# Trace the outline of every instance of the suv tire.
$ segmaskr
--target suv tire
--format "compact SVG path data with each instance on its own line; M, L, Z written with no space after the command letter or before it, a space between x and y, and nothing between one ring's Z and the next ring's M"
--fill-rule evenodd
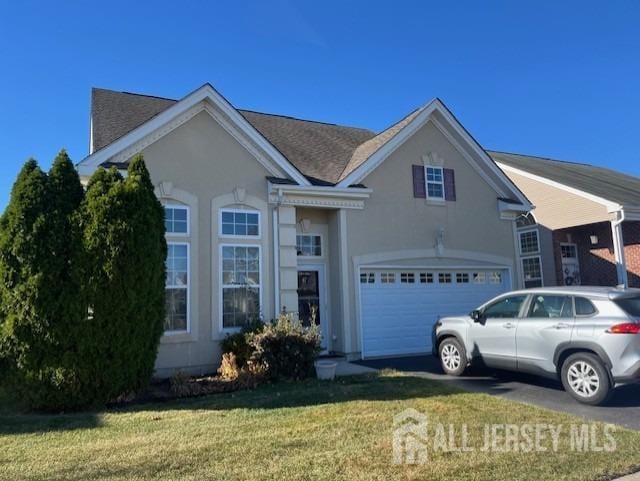
M602 361L596 355L585 352L570 355L564 362L561 371L561 378L564 388L573 398L582 403L592 405L599 405L605 403L613 390L608 372Z
M449 337L442 341L439 346L439 356L442 368L445 373L452 376L461 376L467 367L467 360L464 348L460 342L454 337Z

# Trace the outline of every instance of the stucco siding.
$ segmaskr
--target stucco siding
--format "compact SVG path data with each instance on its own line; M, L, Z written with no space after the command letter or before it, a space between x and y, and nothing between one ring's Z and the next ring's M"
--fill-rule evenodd
M187 192L197 199L197 217L190 219L198 239L192 239L191 268L197 277L191 279L192 331L189 336L165 336L161 343L156 365L159 375L169 374L177 368L198 372L209 371L219 365L220 355L219 340L225 336L220 317L219 253L221 244L248 244L261 246L261 310L265 318L273 318L272 217L267 202L266 182L267 170L235 139L229 134L207 112L202 112L143 150L154 185L168 182L173 189ZM220 206L260 211L261 217L261 239L232 239L219 237L218 212ZM162 202L171 201L170 193Z
M444 258L447 251L478 253L505 260L515 278L515 247L512 221L500 219L497 204L498 193L474 170L464 157L433 124L427 123L393 153L362 182L374 191L362 211L351 211L347 212L348 226L348 243L350 264L349 285L351 299L357 299L357 273L353 261L357 257L379 253L418 250L431 250L435 247L438 230L444 228ZM431 201L414 197L412 187L412 165L423 165L423 155L435 152L444 162L443 166L455 171L456 201L435 204ZM352 306L350 319L352 343L348 350L360 350L357 306ZM401 252L396 260L404 265L412 263L402 260ZM443 262L433 255L432 263ZM430 259L420 259L421 266Z

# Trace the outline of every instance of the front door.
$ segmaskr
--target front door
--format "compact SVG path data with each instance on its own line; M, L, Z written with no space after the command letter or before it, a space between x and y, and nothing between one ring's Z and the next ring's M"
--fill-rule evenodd
M300 320L305 326L309 326L313 324L319 326L322 337L322 348L327 349L326 338L326 318L324 298L324 273L322 268L318 267L306 267L299 267L298 274L298 315Z

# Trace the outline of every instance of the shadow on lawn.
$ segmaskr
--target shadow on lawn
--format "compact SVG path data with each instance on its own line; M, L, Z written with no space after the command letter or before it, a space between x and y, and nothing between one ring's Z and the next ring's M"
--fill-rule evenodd
M304 407L355 401L378 401L403 400L456 394L463 392L457 388L429 380L409 375L382 375L375 373L371 374L339 378L335 381L319 381L314 379L296 383L285 382L261 386L255 390L239 391L232 393L216 394L157 403L141 404L106 410L106 413L126 413L185 410L219 410L250 409L263 410ZM100 413L86 413L53 415L37 414L0 414L0 435L7 434L40 433L81 429L97 428L102 425Z

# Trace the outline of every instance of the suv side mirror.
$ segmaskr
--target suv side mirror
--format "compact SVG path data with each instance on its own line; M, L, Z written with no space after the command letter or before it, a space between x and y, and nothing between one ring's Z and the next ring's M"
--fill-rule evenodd
M483 323L484 321L484 317L481 311L479 310L473 310L470 314L470 316L474 322L479 323Z

